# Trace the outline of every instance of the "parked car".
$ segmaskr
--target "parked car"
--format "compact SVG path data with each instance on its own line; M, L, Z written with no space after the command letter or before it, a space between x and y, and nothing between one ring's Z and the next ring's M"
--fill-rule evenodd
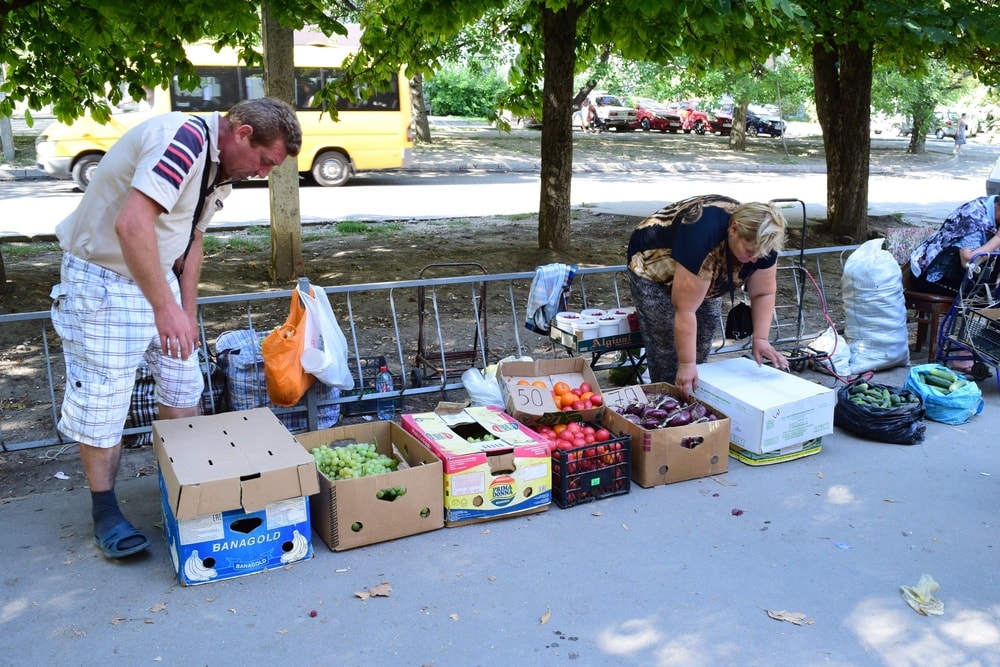
M682 101L678 102L672 102L667 105L668 109L672 110L680 116L682 123L682 129L684 133L689 133L704 134L708 131L709 122L708 115L703 111L697 109L696 103L689 101Z
M628 106L618 97L606 94L595 94L590 97L596 109L598 118L598 125L603 129L613 129L618 132L630 131L636 122L636 110Z
M1000 158L994 164L986 180L986 195L1000 195Z
M682 122L679 114L670 110L657 101L647 98L634 98L630 100L636 111L636 121L631 129L641 129L645 131L656 130L654 131L676 133L682 129Z
M718 112L715 112L706 114L708 124L707 131L716 134L724 136L731 134L732 130L733 120L731 116Z
M749 110L747 111L746 132L747 136L755 137L760 134L766 134L773 138L782 136L785 128L785 122L778 118L760 116Z
M958 122L962 112L949 110L946 110L939 114L939 125L935 132L936 139L942 139L946 137L954 137L957 132ZM977 117L974 113L966 112L966 121L967 127L966 136L970 137L977 136L979 123Z

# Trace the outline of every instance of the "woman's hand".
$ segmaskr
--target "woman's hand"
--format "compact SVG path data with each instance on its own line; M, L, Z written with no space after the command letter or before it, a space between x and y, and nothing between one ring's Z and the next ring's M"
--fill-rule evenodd
M757 364L761 365L764 359L768 360L777 368L781 370L788 370L789 364L787 358L773 347L768 339L754 337L752 344L752 355Z
M697 368L695 363L680 363L678 366L674 384L681 393L686 401L697 388Z

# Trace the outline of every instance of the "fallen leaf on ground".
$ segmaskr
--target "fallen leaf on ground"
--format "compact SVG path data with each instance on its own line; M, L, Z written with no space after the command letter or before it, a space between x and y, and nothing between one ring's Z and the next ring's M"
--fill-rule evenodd
M769 610L765 610L769 617L776 620L789 622L795 624L795 625L812 624L812 621L806 621L806 614L799 612L791 612L783 610L777 611Z
M162 611L166 609L166 605L163 603L157 603L150 608L150 611L155 612L153 613Z
M381 584L371 587L366 591L355 592L355 597L356 596L363 600L367 600L371 597L389 597L392 590L390 582L382 582Z
M540 618L540 625L544 625L550 620L551 616L551 611L548 606L546 611Z
M455 613L451 613L453 614L449 614L449 618L454 621L458 621L459 619L459 615Z
M117 617L113 619L112 619L111 623L112 625L116 625L128 619L125 617Z

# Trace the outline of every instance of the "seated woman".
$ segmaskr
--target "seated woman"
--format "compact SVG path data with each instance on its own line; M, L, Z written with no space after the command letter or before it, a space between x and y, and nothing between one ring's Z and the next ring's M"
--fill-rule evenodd
M917 291L948 295L957 294L969 262L974 255L993 252L1000 250L1000 230L997 226L997 221L1000 217L1000 200L996 194L972 200L961 205L946 218L939 229L918 245L911 255L909 265L911 288Z

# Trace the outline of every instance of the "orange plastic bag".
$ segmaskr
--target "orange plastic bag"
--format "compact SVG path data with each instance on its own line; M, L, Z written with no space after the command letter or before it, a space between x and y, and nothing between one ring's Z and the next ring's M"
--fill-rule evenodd
M297 404L315 381L315 377L305 372L301 363L301 358L305 344L306 311L295 289L292 293L290 311L285 323L266 336L261 344L261 348L264 364L266 388L271 402L282 407L290 407Z

